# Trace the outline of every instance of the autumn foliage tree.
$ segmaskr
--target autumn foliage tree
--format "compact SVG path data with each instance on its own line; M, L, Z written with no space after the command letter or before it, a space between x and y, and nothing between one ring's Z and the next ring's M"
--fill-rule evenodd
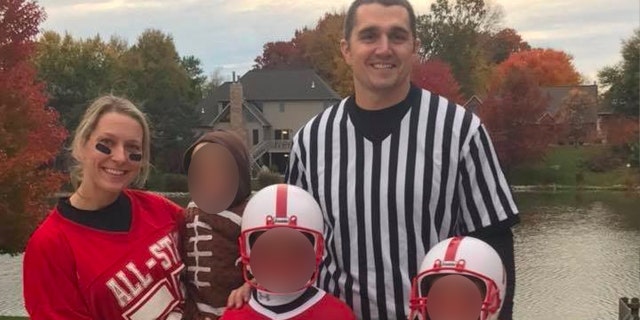
M578 85L581 81L581 76L576 70L573 64L573 57L565 52L552 49L532 49L532 50L516 52L498 66L496 72L498 77L504 77L514 68L529 70L534 77L535 82L540 86L551 86Z
M344 12L325 13L313 28L304 28L296 31L294 36L290 41L282 42L271 42L264 45L263 53L255 59L256 64L253 68L260 69L285 69L309 67L313 69L330 84L333 89L343 96L351 94L353 90L353 82L351 70L344 60L340 50L340 41L343 37L343 28L345 16Z
M455 77L460 84L462 93L468 98L475 94L485 93L486 84L490 79L494 65L491 61L493 54L487 54L487 46L483 42L488 34L490 38L498 29L503 19L503 11L501 6L482 0L436 0L431 3L429 12L417 18L417 35L422 45L421 52L427 59L438 58L449 64Z
M531 50L531 47L528 42L524 41L521 36L517 31L511 28L506 28L494 33L488 32L483 33L480 37L481 46L485 49L488 60L495 64L499 64L506 60L511 54L523 51Z
M413 84L419 87L444 97L458 104L464 103L462 95L460 90L460 86L454 77L448 64L436 58L428 60L416 60L413 67L412 80Z
M263 54L255 59L255 63L254 68L259 69L293 69L307 67L311 66L304 56L301 47L300 49L298 38L295 38L290 41L279 41L266 43L263 48Z
M36 81L36 72L30 60L33 55L34 45L33 39L38 32L38 27L44 18L44 11L34 1L18 0L0 1L0 116L0 185L0 253L17 253L23 250L26 240L46 211L48 205L47 198L60 187L64 177L48 168L48 164L57 153L67 133L59 124L57 113L46 106L47 100L43 92L44 86Z
M639 123L637 118L621 115L615 115L607 120L604 128L606 136L606 143L613 146L620 146L633 143L638 140Z
M538 120L548 106L548 98L544 96L537 83L535 76L526 69L512 68L502 77L498 77L493 81L488 95L478 113L492 135L497 153L501 163L508 169L518 165L537 161L544 157L549 144L552 140L554 129L552 124L547 125L541 124Z

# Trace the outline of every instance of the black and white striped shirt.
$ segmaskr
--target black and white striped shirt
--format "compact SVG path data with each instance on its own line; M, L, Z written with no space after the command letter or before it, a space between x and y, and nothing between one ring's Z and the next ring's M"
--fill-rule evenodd
M315 117L296 134L286 178L288 183L301 186L312 194L320 204L324 213L326 250L318 283L320 287L347 302L361 319L407 319L411 279L417 274L419 265L427 251L438 242L454 235L464 234L499 224L510 226L518 222L517 209L488 135L479 118L463 108L429 92L413 87L405 100L400 105L392 107L402 111L396 121L389 115L388 133L373 134L352 96Z

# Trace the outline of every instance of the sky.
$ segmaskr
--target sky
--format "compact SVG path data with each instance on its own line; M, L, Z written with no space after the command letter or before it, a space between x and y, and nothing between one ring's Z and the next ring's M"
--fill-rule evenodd
M89 37L99 34L104 37L118 35L132 44L145 29L152 28L161 30L172 35L180 56L193 55L201 59L205 72L209 74L219 68L222 76L229 80L233 71L241 75L253 67L255 57L261 54L264 43L271 41L290 40L295 30L307 26L312 27L325 12L346 9L352 0L39 0L39 4L45 8L47 19L42 26L43 30L67 32L76 37ZM568 52L574 57L574 63L578 71L586 76L590 83L597 80L597 71L605 66L614 64L621 60L621 41L630 37L634 29L640 27L640 0L493 0L504 8L504 26L514 28L534 47L554 48ZM417 15L427 13L432 0L412 0Z

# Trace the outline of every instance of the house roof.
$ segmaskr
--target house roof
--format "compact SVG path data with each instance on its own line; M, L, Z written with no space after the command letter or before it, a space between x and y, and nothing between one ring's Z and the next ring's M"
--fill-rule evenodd
M253 70L248 72L238 80L243 86L243 92L245 101L261 102L278 101L331 101L340 100L340 96L314 71L310 69L301 69L297 70ZM217 116L217 106L221 103L224 105L230 101L230 90L231 82L225 82L220 86L211 94L200 102L197 107L197 111L201 114L201 124L209 125Z
M541 89L544 95L547 95L549 98L549 105L547 109L548 113L553 116L559 111L563 104L565 98L569 96L570 92L575 89L581 91L586 94L594 98L594 101L597 101L598 93L596 85L578 85L574 86L564 86L542 87Z
M301 69L297 70L253 70L248 72L239 79L243 86L245 99L256 101L294 101L309 100L314 101L335 100L339 100L340 96L314 71L310 69ZM229 101L229 87L231 83L227 82L220 87L220 92L219 99Z

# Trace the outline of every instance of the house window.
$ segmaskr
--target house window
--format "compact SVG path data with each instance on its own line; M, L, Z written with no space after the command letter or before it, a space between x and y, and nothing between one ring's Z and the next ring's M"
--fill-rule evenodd
M291 138L290 136L291 130L287 129L277 129L279 130L275 130L275 140L290 140Z
M252 131L253 139L253 144L254 146L258 144L259 142L259 130L255 129Z
M279 107L280 112L285 112L285 104L284 102L280 102Z

